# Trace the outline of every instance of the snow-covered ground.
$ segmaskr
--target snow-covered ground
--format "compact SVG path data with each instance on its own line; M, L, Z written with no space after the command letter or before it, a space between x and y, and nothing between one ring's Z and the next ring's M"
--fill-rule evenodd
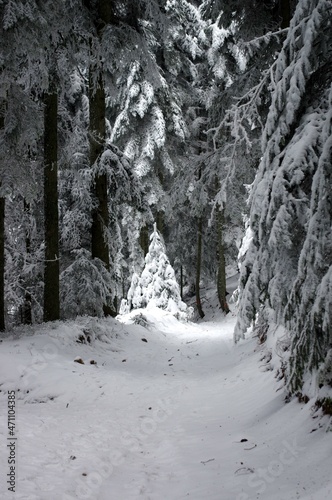
M75 322L57 323L19 330L0 344L1 387L0 444L0 497L5 499L48 500L96 499L101 500L245 500L249 499L288 500L325 500L332 498L332 434L329 430L329 419L318 414L312 416L311 403L301 404L294 400L285 405L283 392L272 371L267 371L262 360L264 347L258 347L255 339L249 339L236 346L231 343L235 317L231 314L224 318L213 309L207 311L207 318L197 323L181 323L169 314L154 309L143 312L139 320L143 325L133 324L133 314L122 317L121 321L112 319L102 320L83 318ZM16 493L8 492L9 455L11 442L7 425L8 391L16 391L15 468ZM88 344L76 342L83 333L91 338ZM85 364L74 362L80 356Z

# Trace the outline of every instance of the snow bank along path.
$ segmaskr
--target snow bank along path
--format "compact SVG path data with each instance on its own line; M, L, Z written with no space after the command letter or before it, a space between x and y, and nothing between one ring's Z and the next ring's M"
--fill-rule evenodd
M145 326L134 325L130 314L120 322L112 319L98 321L86 318L73 322L43 325L6 339L0 344L1 388L0 444L1 474L0 479L1 499L44 500L96 499L101 500L238 500L257 499L280 500L303 499L322 500L332 498L331 475L331 432L327 432L328 419L319 415L314 420L310 415L310 404L284 403L284 394L271 371L266 371L254 338L233 347L232 336L235 318L231 315L197 324L179 322L170 315L157 310L143 311L146 321ZM7 490L8 457L7 440L7 394L8 390L16 390L17 473L15 494ZM82 332L91 336L91 344L76 343ZM73 362L78 355L85 364Z

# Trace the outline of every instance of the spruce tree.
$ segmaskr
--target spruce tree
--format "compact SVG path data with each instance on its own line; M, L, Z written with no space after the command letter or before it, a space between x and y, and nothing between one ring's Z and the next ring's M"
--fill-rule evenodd
M54 76L50 76L50 88L45 92L44 101L44 205L45 245L44 292L44 321L51 321L58 320L60 316L59 277L59 236L58 193L58 99L57 90L55 86Z
M286 40L271 70L273 85L272 100L264 130L262 148L263 154L251 193L250 227L254 235L241 269L241 294L239 316L235 333L235 340L243 337L246 330L259 314L260 322L268 326L272 322L283 325L286 330L291 350L290 362L288 366L288 386L292 392L302 389L305 374L320 367L319 384L324 383L329 370L331 335L331 295L332 243L330 230L332 218L331 201L328 191L331 180L331 72L326 70L332 65L331 38L332 13L329 2L324 0L311 1L301 0L292 18Z
M140 277L134 272L131 288L128 293L128 300L129 306L135 309L140 308L144 308L149 305L153 305L184 318L187 311L187 307L181 299L180 290L176 280L174 271L166 254L165 247L158 231L156 223L154 223L154 230L150 237L150 241L149 250L145 258L145 265Z
M96 36L90 43L91 47L89 74L89 130L90 152L90 164L94 167L95 171L92 187L92 191L95 205L92 212L91 239L91 250L92 258L100 259L105 267L107 272L110 270L110 256L108 238L109 221L108 204L108 188L107 173L102 171L98 171L98 161L105 148L106 132L105 113L106 109L103 68L98 55L98 48L102 41L103 31L111 23L112 9L112 4L106 0L99 0L96 2L85 2L89 9L91 14ZM111 304L104 303L104 315L114 314L110 305Z
M0 193L0 331L5 331L5 286L4 282L5 270L5 200L4 196ZM4 102L0 102L0 134L2 134L4 129ZM0 191L1 189L1 182L0 184Z

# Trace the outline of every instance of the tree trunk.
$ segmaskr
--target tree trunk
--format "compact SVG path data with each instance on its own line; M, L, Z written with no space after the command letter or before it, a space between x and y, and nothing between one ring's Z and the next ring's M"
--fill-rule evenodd
M5 198L0 197L0 331L5 331L5 311L4 288L5 259L5 248L4 244L5 240ZM4 103L0 102L0 129L4 129L4 115L5 109ZM0 185L1 188L1 182Z
M226 300L226 282L225 261L223 239L224 213L222 209L218 205L217 210L217 227L218 263L217 284L217 288L219 303L221 308L226 314L230 312L229 307Z
M4 244L5 238L5 198L0 197L0 331L5 331L5 312L4 289L4 283L5 261L5 248Z
M165 237L164 233L165 227L165 213L162 211L158 211L156 215L156 222L158 231Z
M139 239L140 245L143 251L144 255L144 258L147 254L149 249L149 236L148 227L146 223L145 225L141 227Z
M22 310L22 324L32 324L32 307L31 303L32 299L31 294L26 288ZM31 254L31 243L29 229L30 231L29 224L30 208L30 204L24 200L25 226L25 234L26 254L29 255ZM27 284L24 285L27 286Z
M93 186L93 194L96 202L96 206L92 214L92 229L91 227L92 237L91 246L93 258L98 258L103 261L107 270L111 269L110 268L109 249L106 234L109 222L108 205L108 196L107 173L97 173L94 179ZM105 95L102 77L98 78L97 88L94 88L93 77L93 69L90 68L89 90L90 110L89 126L90 148L90 164L94 165L96 161L100 158L104 150L106 130L105 125Z
M198 221L198 230L197 247L197 251L196 274L196 284L195 288L196 296L196 303L198 311L199 314L202 319L205 315L202 309L200 294L200 286L201 268L202 246L202 232L203 224L202 217L200 217Z
M109 223L108 202L108 181L106 173L97 173L94 178L92 192L96 205L92 212L91 241L91 248L92 258L99 258L103 263L108 272L110 267L109 247L107 233ZM93 69L90 67L89 89L90 111L89 127L90 147L90 164L93 165L100 157L104 149L106 132L105 119L106 108L104 86L101 74L98 79L97 88L94 88L93 79ZM110 305L104 304L103 308L105 316L111 315L114 316L115 314Z
M102 68L91 65L89 71L89 101L90 109L89 126L90 148L90 165L94 165L100 157L104 150L106 134L106 126L105 121L106 109L104 83L102 76ZM92 213L91 242L91 248L92 258L97 258L101 260L108 272L110 269L110 264L109 247L107 233L109 223L108 202L108 181L106 173L97 173L93 181L92 192L96 205ZM111 21L111 2L108 0L99 0L96 6L98 17L95 22L98 37L101 38L103 28ZM104 304L103 309L105 315L110 315L115 316L116 314L109 305Z
M279 12L281 19L281 23L280 25L281 29L288 28L290 24L291 14L290 0L279 0Z
M44 95L44 199L45 251L44 286L44 321L53 321L60 319L59 286L59 233L58 210L58 180L57 157L57 117L58 101L56 91L50 86L50 92Z
M165 232L165 212L162 210L157 210L155 223L156 221L158 231L165 237L164 230ZM163 190L165 190L165 184L164 173L162 169L161 164L159 164L159 169L158 167L156 173Z
M180 269L180 292L181 300L183 300L183 267L181 264Z

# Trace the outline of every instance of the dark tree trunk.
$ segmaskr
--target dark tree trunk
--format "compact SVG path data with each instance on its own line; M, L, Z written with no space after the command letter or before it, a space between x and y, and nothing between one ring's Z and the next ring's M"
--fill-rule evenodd
M0 331L5 331L5 312L4 289L4 283L5 261L5 247L4 243L5 239L5 199L2 197L0 197Z
M22 310L22 322L25 324L32 324L32 305L31 303L32 299L31 294L26 288ZM24 204L25 222L26 226L25 230L25 234L26 254L29 255L31 254L31 249L30 230L29 226L30 212L30 204L24 200Z
M44 206L45 242L44 294L44 321L53 321L60 319L59 286L59 233L58 210L58 179L57 156L57 118L58 100L56 91L51 87L49 93L45 94L44 99Z
M110 263L108 239L107 233L109 224L108 201L108 181L106 173L97 173L94 178L92 189L92 194L95 199L96 205L92 213L91 240L91 248L92 258L97 258L101 260L108 272L110 269ZM104 87L101 74L98 79L97 88L94 88L93 79L93 71L90 67L89 91L90 109L89 131L90 133L90 164L93 165L100 157L104 149L106 132L105 119L106 108ZM109 305L104 304L103 309L106 316L110 315L114 316L116 314Z
M90 111L89 126L90 148L90 164L93 165L100 157L104 150L106 134L106 126L105 121L106 109L104 83L102 76L102 68L91 65L89 72L89 95ZM92 193L96 203L96 206L92 214L91 241L91 248L92 258L98 258L103 262L108 272L110 269L110 262L108 238L107 234L109 222L108 203L108 181L106 173L97 173L94 178L92 189ZM99 0L96 7L97 15L95 23L98 36L101 37L103 28L111 22L111 2L108 0ZM113 316L116 314L109 305L103 304L104 314Z
M111 269L110 268L109 249L106 234L109 222L108 205L108 186L106 173L99 173L95 176L92 189L94 197L96 202L96 206L92 214L92 226L91 230L92 234L91 249L93 258L98 258L103 261L107 270ZM90 138L90 164L93 165L101 156L104 150L106 129L105 128L105 94L101 75L98 79L97 88L94 88L93 77L93 70L90 68L90 80L89 84L90 92L89 96L90 104L89 134Z
M198 221L198 228L197 247L197 251L196 274L196 284L195 288L196 296L196 302L198 313L202 319L205 315L202 308L200 294L200 285L201 269L202 247L202 234L203 222L201 216Z
M197 237L197 244L196 277L195 289L196 299L196 304L198 312L202 319L205 315L202 308L200 293L200 289L201 267L202 256L203 232L203 218L202 216L198 218ZM198 180L200 180L202 175L202 167L200 164L198 171Z
M158 231L165 237L165 212L162 210L158 210L156 214L156 218L155 223L156 221ZM164 190L165 188L165 182L163 170L160 166L156 171L160 184Z
M180 269L180 292L181 300L183 300L183 267L181 264Z
M147 255L149 247L149 236L148 227L146 224L141 228L140 232L139 241L144 254L144 258Z
M0 197L0 331L5 331L5 311L4 288L5 259L5 203L5 198ZM0 102L0 129L4 129L4 115L5 109L4 103ZM1 182L0 185L1 188Z
M230 312L229 307L226 300L226 279L225 262L223 238L224 215L223 211L218 205L217 210L217 229L218 251L218 263L217 284L217 288L219 303L221 308L226 314Z
M290 24L291 14L290 0L279 0L279 12L281 19L281 23L280 27L283 29L288 28Z
M158 211L156 215L156 222L158 231L165 237L164 233L165 227L165 213L162 211Z

